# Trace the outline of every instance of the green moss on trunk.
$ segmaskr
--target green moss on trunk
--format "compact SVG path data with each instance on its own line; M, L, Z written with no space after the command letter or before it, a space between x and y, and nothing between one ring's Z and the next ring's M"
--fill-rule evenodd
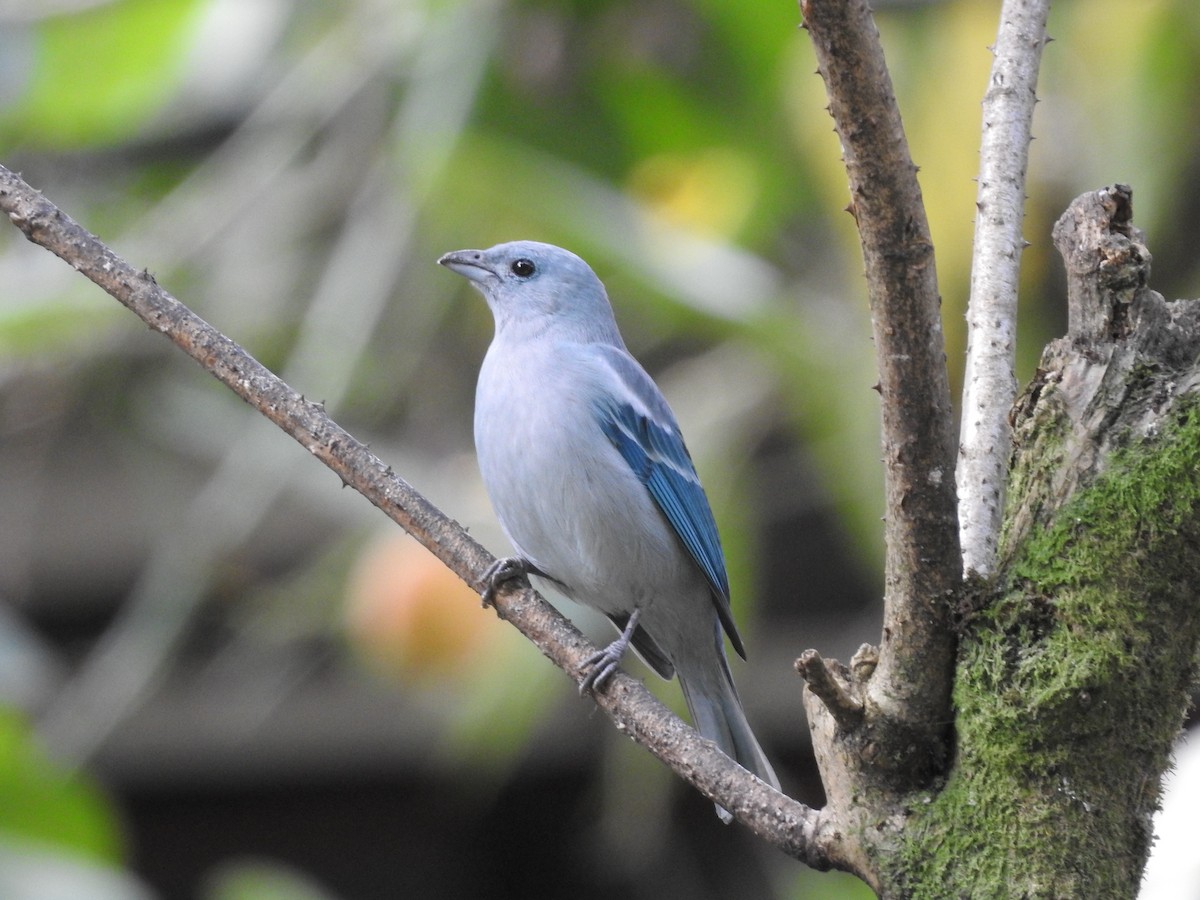
M955 694L957 711L956 761L944 790L913 811L895 862L912 897L1134 897L1151 837L1151 817L1192 679L1200 619L1196 609L1200 572L1200 403L1180 401L1154 436L1131 442L1111 457L1103 474L1074 495L1046 528L1029 533L995 583L990 600L963 625Z

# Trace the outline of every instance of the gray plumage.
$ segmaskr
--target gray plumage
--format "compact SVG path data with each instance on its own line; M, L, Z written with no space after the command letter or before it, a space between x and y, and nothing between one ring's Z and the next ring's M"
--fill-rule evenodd
M524 571L550 578L570 598L607 614L623 635L594 658L583 688L601 689L629 644L665 679L677 673L696 728L751 772L778 788L776 776L746 721L725 657L723 631L741 656L745 654L729 607L729 586L715 522L672 411L651 379L624 347L603 284L581 258L553 245L521 240L481 250L455 251L438 262L469 279L486 299L495 319L496 332L480 370L475 407L475 442L483 479L499 521L520 556L499 563L492 575L501 579Z

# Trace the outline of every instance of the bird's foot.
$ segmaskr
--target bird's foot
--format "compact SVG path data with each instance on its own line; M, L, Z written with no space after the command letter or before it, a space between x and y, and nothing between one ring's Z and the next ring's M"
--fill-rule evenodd
M633 634L636 629L640 611L635 608L617 639L585 661L583 668L586 673L579 686L580 695L602 690L608 681L618 670L623 657L629 647Z
M531 572L535 571L531 565L526 561L517 557L504 557L495 560L485 571L480 579L483 589L481 593L482 605L486 608L495 606L495 598L498 591L511 582L526 579Z

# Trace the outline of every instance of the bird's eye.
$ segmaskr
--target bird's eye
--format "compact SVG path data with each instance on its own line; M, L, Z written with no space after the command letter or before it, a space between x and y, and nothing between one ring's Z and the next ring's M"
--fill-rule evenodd
M536 265L530 260L525 258L521 258L514 261L510 266L512 273L522 278L527 278L533 275L536 270Z

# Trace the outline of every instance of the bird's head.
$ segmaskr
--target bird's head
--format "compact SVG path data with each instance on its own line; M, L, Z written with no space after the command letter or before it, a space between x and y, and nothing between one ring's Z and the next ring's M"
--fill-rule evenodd
M531 241L516 241L497 245L487 250L463 250L447 253L438 260L440 264L465 277L483 294L495 318L498 332L513 329L520 333L540 332L548 329L567 330L581 339L621 343L604 286L586 262L570 251L548 244Z

